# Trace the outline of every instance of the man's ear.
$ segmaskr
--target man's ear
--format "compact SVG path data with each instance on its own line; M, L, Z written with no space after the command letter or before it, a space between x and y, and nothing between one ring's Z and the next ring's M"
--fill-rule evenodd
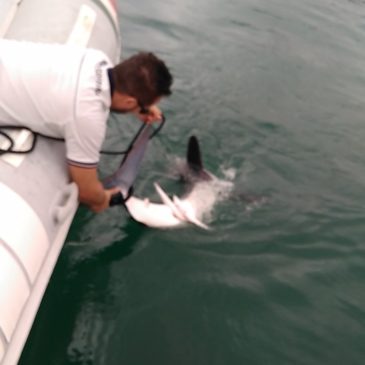
M138 104L137 99L131 96L124 94L124 104L126 108L134 108L138 106Z
M112 99L112 105L113 105L127 109L132 109L138 106L138 102L137 102L136 98L133 97L127 94L119 93L121 92L114 91Z

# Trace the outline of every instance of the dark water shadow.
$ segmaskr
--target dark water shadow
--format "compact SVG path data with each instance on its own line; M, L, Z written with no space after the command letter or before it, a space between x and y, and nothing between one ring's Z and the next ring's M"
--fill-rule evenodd
M90 363L85 361L77 362L69 347L72 342L74 331L79 315L91 304L107 312L108 305L113 302L113 294L108 290L110 278L108 267L111 263L124 260L133 253L137 244L146 231L145 227L129 219L122 229L125 234L123 239L113 242L108 246L93 252L86 257L76 260L72 256L73 246L66 244L62 251L45 293L18 365L36 364L41 365L61 365L80 363Z

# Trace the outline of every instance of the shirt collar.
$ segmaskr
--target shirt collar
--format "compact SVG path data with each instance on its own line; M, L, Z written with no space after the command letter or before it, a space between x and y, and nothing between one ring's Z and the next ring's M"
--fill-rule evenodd
M108 68L107 70L109 82L110 84L110 93L111 97L112 97L114 90L115 87L114 82L112 75L112 68Z

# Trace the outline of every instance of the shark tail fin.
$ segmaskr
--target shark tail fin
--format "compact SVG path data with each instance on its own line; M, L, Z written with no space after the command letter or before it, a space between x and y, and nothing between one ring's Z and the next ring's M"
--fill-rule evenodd
M140 129L133 141L131 143L117 171L113 174L102 181L105 188L120 187L122 191L124 198L126 198L136 179L145 154L148 146L148 143L153 132L152 125L144 124Z

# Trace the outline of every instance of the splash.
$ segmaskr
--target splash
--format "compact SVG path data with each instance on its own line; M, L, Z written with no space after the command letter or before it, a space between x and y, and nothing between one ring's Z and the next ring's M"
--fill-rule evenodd
M189 201L195 211L196 217L204 222L209 223L213 220L213 215L214 209L218 203L223 201L229 198L234 187L234 183L231 181L219 179L213 176L213 179L209 181L202 181L195 184L193 188L190 192L184 199L185 201Z

